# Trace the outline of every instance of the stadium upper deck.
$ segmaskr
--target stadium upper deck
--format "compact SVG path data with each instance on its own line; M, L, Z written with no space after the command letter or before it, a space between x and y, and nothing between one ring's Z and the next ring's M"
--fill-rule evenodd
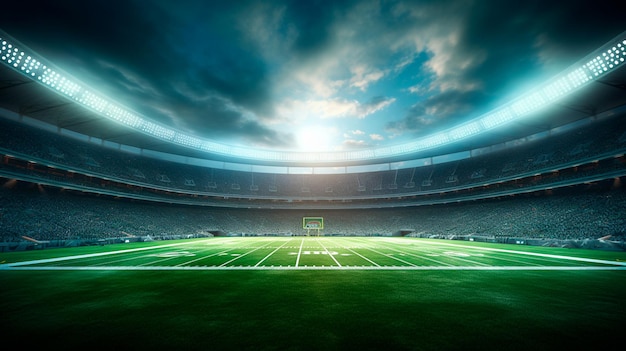
M0 166L0 175L9 179L18 179L93 193L162 202L227 207L264 208L366 208L408 206L455 202L512 195L586 183L617 179L626 175L626 125L622 124L623 113L601 119L589 119L579 128L568 128L563 132L496 152L410 168L339 174L286 174L231 170L171 162L100 147L5 119L0 119L0 136L3 142L0 152L3 156Z
M306 153L245 149L192 138L177 131L151 122L148 117L138 116L126 107L117 105L105 96L98 95L68 74L63 72L9 35L0 32L2 38L0 74L3 78L0 95L0 106L8 112L17 114L20 120L38 120L55 127L57 132L73 135L99 145L164 158L196 157L229 164L247 165L248 169L277 166L264 173L280 173L276 167L299 167L298 173L315 173L314 166L324 173L350 173L348 169L341 167L363 166L356 171L376 171L383 167L394 168L388 163L414 163L401 168L410 168L423 163L425 158L462 152L468 153L525 138L586 118L612 111L626 104L626 70L622 69L626 55L626 32L611 40L551 80L522 96L466 123L406 144L373 149L326 153Z

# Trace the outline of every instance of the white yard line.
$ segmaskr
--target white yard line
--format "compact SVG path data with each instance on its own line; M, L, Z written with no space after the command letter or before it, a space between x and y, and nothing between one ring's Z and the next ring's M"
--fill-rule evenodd
M415 257L420 258L418 259L423 260L430 261L442 266L454 266L450 263L449 263L438 260L428 257L423 256L413 253L408 252L404 254L406 254Z
M513 262L515 264L526 264L532 266L545 266L545 265L537 263L531 262L529 261L533 259L532 257L526 258L529 260L527 261L514 259L502 257L501 256L497 254L493 257L499 261ZM559 261L552 260L548 260L548 262L557 262Z
M176 266L180 266L188 264L205 258L212 257L216 255L222 254L234 249L235 248L230 248L223 251L205 256L200 256L198 255L201 253L208 250L212 250L210 249L203 249L192 252L189 252L190 256L198 256L199 257L190 261L182 262ZM142 266L148 266L153 265L157 263L169 260L178 259L182 256L177 254L171 257L167 257L159 260L149 262L139 265ZM214 243L217 245L226 243L222 242L220 243ZM136 259L135 257L130 259Z
M393 256L393 255L383 253L372 248L366 248L369 250L374 252L378 254L398 261L413 267L417 267L418 266L412 263L401 259Z
M607 264L611 265L626 266L626 262L621 262L584 258L558 255L529 252L513 250L472 246L458 244L454 244L437 242L431 242L423 240L419 240L419 243L423 243L431 245L440 245L456 247L461 247L465 249L473 249L486 251L490 251L512 253L524 255L543 257L548 258L552 258L584 262Z
M403 254L411 256L416 257L422 260L430 261L442 266L454 266L453 264L445 262L421 255L414 253L400 250L390 247L386 246L384 247L393 251L399 252ZM371 245L369 245L366 241L366 245L367 244L365 248L370 249ZM406 247L409 249L420 249L413 246L414 247Z
M92 265L97 266L104 266L108 265L119 264L119 262L131 261L136 260L139 258L135 256L130 256L132 257L128 257L116 260L107 260L107 261L95 264ZM161 260L158 262L162 261L164 260Z
M317 241L318 243L328 255L329 256L331 257L338 267L342 267L342 266L333 255L331 255L329 251L326 248L320 241L318 238Z
M506 258L502 255L495 255L494 257L499 261L503 261L512 262L516 264L525 264L529 265L542 266L542 264L532 263L527 261L511 259L512 258ZM442 265L448 265L452 266L454 265L423 256L407 252L406 254L423 259L432 261ZM551 259L539 257L530 257L526 259L533 260L540 260L550 262L558 262L558 260ZM448 255L443 252L434 252L432 251L430 252L447 258L453 258L460 259L458 256ZM415 245L411 245L406 247L412 251L421 251L424 249ZM471 257L475 254L470 250L466 250L463 252L469 252ZM393 250L403 252L403 251L392 248L389 249ZM476 262L476 264L483 265L490 265L488 264L484 264ZM468 249L471 247L466 247L464 248ZM481 255L483 253L478 253ZM469 262L474 262L470 260ZM431 250L431 248L428 249Z
M357 252L344 245L341 245L342 247L343 248L362 258L363 259L377 267L380 267L380 265L364 256Z
M446 255L447 258L454 260L456 260L468 263L469 264L473 264L479 266L491 266L491 264L482 263L477 261L461 257L453 255Z
M295 266L296 268L297 266L298 268L301 255L304 242L304 238L302 238L301 244L299 250L296 261Z
M267 244L256 248L252 250L238 256L237 256L230 260L220 265L219 267L223 267L238 259L258 250L263 248L269 245L271 243L267 243Z
M270 253L257 263L254 267L257 267L268 258L271 256L280 249L284 246L289 242L292 240L290 240L285 242Z
M436 242L419 239L413 242L420 243L426 243L432 246L440 245L446 247L452 247L463 248L465 251L478 250L497 252L507 254L522 254L536 257L529 257L529 259L536 260L545 261L549 263L554 263L564 259L584 262L610 264L615 265L622 265L626 266L626 262L618 262L602 260L581 258L566 256L528 252L514 250L493 248L489 248L449 243ZM523 261L515 260L511 258L507 258L496 256L497 261L498 260L537 266L544 266L540 264ZM490 266L490 265L477 262L452 255L447 256L447 258L451 258L480 265ZM429 260L446 265L452 265L422 256L416 256L420 258ZM385 248L399 252L404 252L402 251L385 245ZM415 250L420 249L414 245L406 247ZM390 241L384 240L385 243Z
M210 255L198 257L198 258L189 261L183 262L181 263L176 265L177 267L189 265L191 263L198 261L215 256L222 254L224 254L230 251L234 250L234 248L229 248L229 249L218 252Z
M151 265L162 262L174 259L180 258L181 255L191 255L196 256L196 254L188 251L180 251L170 257L161 258L157 260L148 262L147 263L139 264L139 266L147 265ZM114 263L126 261L131 261L136 260L140 258L147 257L145 256L137 257L133 256L117 260L102 262L103 263L93 264L96 266L101 266L110 265ZM159 255L158 253L152 255Z
M521 260L517 260L512 258L508 258L503 255L498 255L492 256L499 261L513 262L514 264L518 264L534 266L544 266L548 264L542 264L531 262L531 261L542 261L545 263L552 263L559 262L561 259L557 259L548 257L526 257L527 261ZM453 264L447 263L430 258L406 252L406 254L423 259L432 261L442 265L446 265L453 266ZM470 246L464 246L460 245L465 249L464 252L469 252L470 256L473 255L472 250L476 247ZM442 252L436 254L449 258L453 258L457 259L462 260L460 257L452 255L447 255ZM405 248L415 251L420 251L423 249L414 245L410 245ZM516 252L507 250L500 253L508 255L512 254L516 254ZM400 252L404 252L403 251L392 248L389 249ZM476 264L483 265L490 265L476 262ZM464 260L470 262L475 262L470 260Z
M0 264L0 269L7 267L13 267L36 264L56 262L77 259L111 255L123 253L126 253L142 251L157 249L168 247L180 246L184 245L197 244L198 242L196 241L192 243L187 242L154 246L132 249L121 250L115 251L111 251L99 253L87 254L46 259L27 261L17 262L5 264Z

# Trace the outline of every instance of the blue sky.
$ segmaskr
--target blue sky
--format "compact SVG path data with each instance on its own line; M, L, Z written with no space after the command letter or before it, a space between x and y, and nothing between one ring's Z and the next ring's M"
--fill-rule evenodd
M625 30L626 25L615 1L546 0L513 2L496 0L406 1L173 1L155 0L65 1L46 1L0 13L0 28L55 63L61 69L148 118L189 133L229 144L268 149L320 151L351 150L405 142L478 116L569 66Z

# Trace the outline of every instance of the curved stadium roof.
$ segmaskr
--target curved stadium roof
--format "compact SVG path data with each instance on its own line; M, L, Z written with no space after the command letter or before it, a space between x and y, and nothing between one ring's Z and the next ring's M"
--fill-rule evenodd
M470 121L407 143L360 150L333 152L304 152L257 149L228 145L190 135L163 125L135 112L129 107L118 104L115 100L82 83L6 33L0 31L0 73L3 78L0 96L0 106L9 111L54 125L58 128L92 137L104 144L122 145L170 154L249 164L314 166L359 165L393 161L397 162L480 148L531 135L615 109L626 104L624 61L626 57L626 31L614 38L561 73L516 99Z

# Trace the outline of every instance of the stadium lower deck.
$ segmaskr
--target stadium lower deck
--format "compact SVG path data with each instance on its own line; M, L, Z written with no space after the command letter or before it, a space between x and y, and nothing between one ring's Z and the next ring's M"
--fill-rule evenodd
M582 255L576 250L506 245L495 246L477 242L455 242L426 239L381 237L231 237L221 238L217 237L170 243L162 242L139 245L135 244L124 244L112 245L98 252L83 254L68 248L66 256L0 264L0 269L9 270L375 270L379 269L396 270L626 270L626 260L618 258L600 259Z

